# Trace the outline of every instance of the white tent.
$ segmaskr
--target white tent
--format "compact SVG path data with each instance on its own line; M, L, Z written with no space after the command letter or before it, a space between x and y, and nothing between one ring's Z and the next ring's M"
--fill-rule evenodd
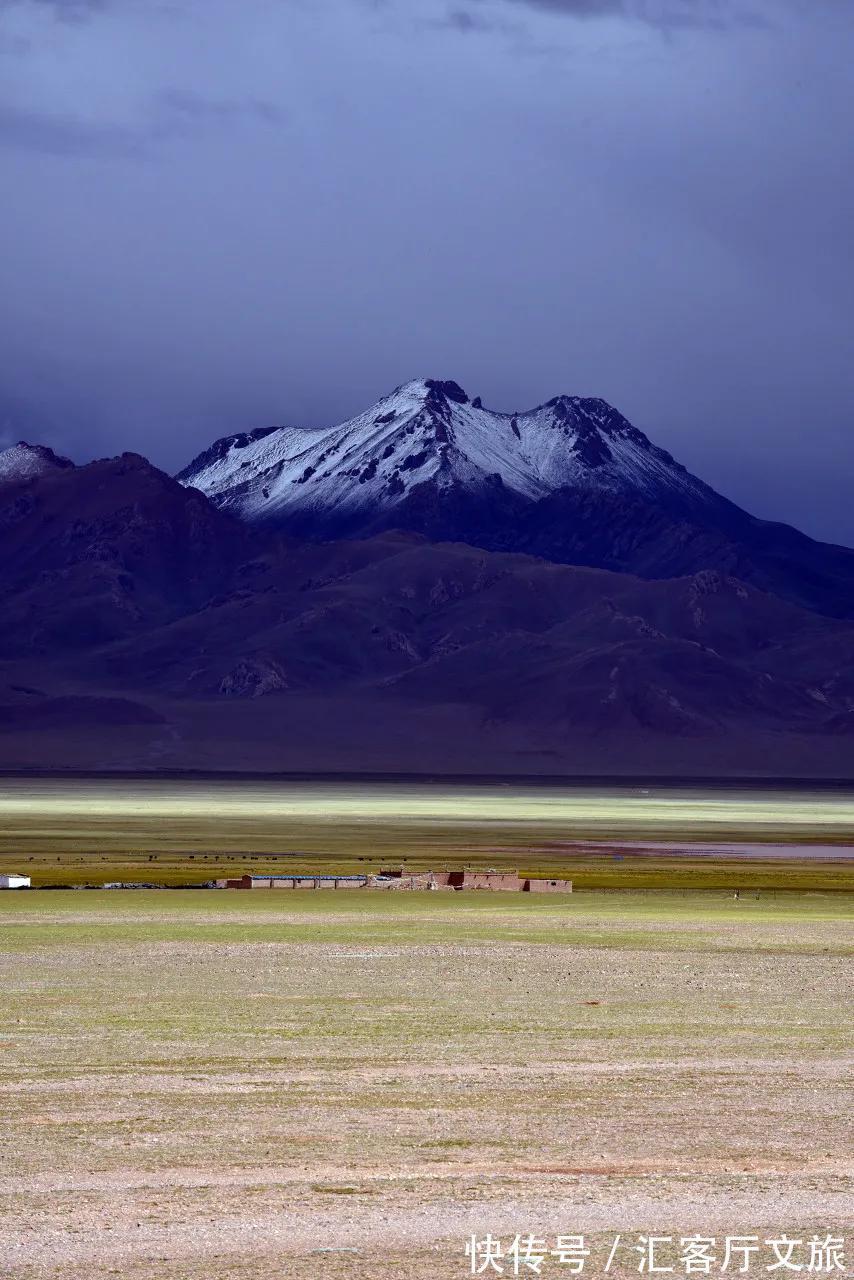
M0 889L10 889L27 888L31 887L30 877L21 874L13 873L0 874Z

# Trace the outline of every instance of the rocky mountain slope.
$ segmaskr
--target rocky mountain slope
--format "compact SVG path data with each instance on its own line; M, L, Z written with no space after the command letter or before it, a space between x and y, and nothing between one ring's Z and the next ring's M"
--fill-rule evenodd
M250 520L300 516L309 532L315 520L325 525L331 515L351 531L384 512L405 508L421 485L430 484L437 493L502 489L530 502L564 488L586 487L615 492L641 492L687 504L715 501L715 496L603 401L561 397L533 410L513 415L494 413L473 402L456 383L427 380L407 383L354 419L330 430L312 431L287 426L224 439L191 463L178 477Z
M0 583L6 624L0 637L0 766L175 767L555 772L674 771L847 773L854 758L854 624L813 614L717 570L657 581L452 544L433 544L412 533L387 533L365 540L301 544L265 526L251 528L133 454L84 466L58 469L4 486L0 501Z
M656 579L716 569L830 616L854 617L854 551L813 541L790 527L755 519L705 485L602 400L562 396L525 413L496 413L471 400L456 383L423 380L407 383L352 420L330 429L270 428L220 439L179 473L178 480L205 492L214 504L254 524L268 524L298 536L319 539L368 536L390 529L414 530L434 541L459 541L492 550L520 551L558 562L604 568Z
M0 486L33 478L58 470L72 468L75 464L70 460L57 454L47 446L20 441L14 445L0 452Z
M45 658L93 648L127 635L134 636L194 611L230 583L236 563L250 556L258 538L246 527L215 510L202 494L182 487L138 455L128 454L78 467L50 466L44 471L4 485L0 491L0 583L4 604L4 626L0 634L0 656L28 654Z

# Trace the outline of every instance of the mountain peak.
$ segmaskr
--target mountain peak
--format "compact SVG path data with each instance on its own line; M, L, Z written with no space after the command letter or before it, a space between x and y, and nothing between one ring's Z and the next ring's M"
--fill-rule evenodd
M455 381L429 378L405 382L360 415L326 430L286 427L241 433L218 441L179 473L178 479L205 492L214 503L252 521L274 521L298 533L324 537L363 533L387 527L443 530L443 509L469 505L478 513L469 535L469 522L457 513L446 535L478 543L484 525L505 527L518 516L517 508L563 493L640 495L665 506L709 501L710 491L660 450L605 400L561 395L531 410L509 414L487 410Z
M460 404L469 404L469 399L465 391L454 381L450 380L444 381L429 379L424 382L428 390L428 397L441 398Z
M469 397L462 387L455 381L429 378L416 378L399 385L392 394L384 399L392 399L403 394L410 395L423 400L431 400L446 399L458 404L465 404L469 402Z
M0 483L12 483L32 479L56 470L72 468L76 465L69 459L55 453L49 446L20 441L0 452Z

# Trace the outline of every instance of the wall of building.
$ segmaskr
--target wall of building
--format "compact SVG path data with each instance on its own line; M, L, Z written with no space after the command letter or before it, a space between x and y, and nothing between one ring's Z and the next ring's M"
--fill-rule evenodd
M572 881L564 879L549 880L547 879L529 879L524 880L523 890L527 892L548 893L571 893L573 889Z
M475 889L482 889L504 891L520 891L522 887L522 881L517 873L466 872L450 872L449 877L449 883L453 888L462 890Z
M216 882L218 887L244 889L346 889L369 887L403 889L451 888L458 890L482 890L545 893L571 893L573 889L572 881L565 879L521 879L517 872L502 872L444 871L397 875L393 879L377 882L374 877L338 877L321 875L283 876L245 876Z
M216 881L218 887L233 889L265 890L306 889L324 888L333 889L364 888L368 883L368 878L361 876L355 878L327 876L255 876L245 875L239 878Z
M14 874L5 874L0 876L0 888L26 888L30 887L30 878L26 876Z

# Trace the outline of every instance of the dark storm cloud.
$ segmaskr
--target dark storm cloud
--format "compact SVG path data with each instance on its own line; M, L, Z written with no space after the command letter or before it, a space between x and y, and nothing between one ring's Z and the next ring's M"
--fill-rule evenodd
M731 26L765 26L769 20L756 5L737 0L506 0L507 4L576 19L618 18L641 22L664 29L692 28L724 30ZM460 30L488 29L491 25L475 7L459 9L453 13L456 23ZM474 0L476 6L490 0Z
M20 148L57 156L112 156L137 157L144 154L146 140L132 130L101 122L86 122L17 109L0 103L0 148L7 147Z
M167 90L151 103L144 119L135 127L41 114L37 112L20 110L0 104L0 147L28 149L58 156L147 158L157 144L177 138L209 125L214 126L242 118L254 119L273 124L281 122L282 113L271 104L249 99L245 103L204 98L178 90Z
M237 101L224 99L206 98L200 95L178 89L166 90L160 97L159 104L164 113L179 119L197 120L201 119L225 121L242 117L254 118L270 124L281 123L285 113L271 102L253 98Z
M0 236L7 251L0 255L0 435L39 438L79 459L134 448L175 470L219 434L283 421L319 425L347 417L410 376L453 377L495 409L524 408L561 392L604 395L703 478L762 515L790 518L814 531L854 542L848 478L854 468L854 365L849 354L854 184L843 125L853 116L854 7L825 0L333 0L0 0Z
M448 10L442 17L429 22L429 26L439 29L447 29L464 35L497 34L512 37L518 39L524 36L524 27L520 22L511 20L502 14L460 6Z
M216 127L243 120L278 126L283 120L283 113L274 103L250 96L242 100L208 97L188 90L167 87L152 95L142 106L136 120L124 124L106 119L86 119L71 113L63 114L16 106L0 99L0 148L11 147L60 156L146 158L157 144L194 133L206 127ZM25 43L5 51L22 57L30 51ZM5 50L0 43L0 56Z
M111 0L0 0L0 14L4 10L19 9L30 5L41 8L49 12L55 17L66 21L77 22L85 19L105 10Z
M442 24L466 34L481 31L494 31L497 24L470 10L462 9L451 9L447 14Z
M536 8L552 10L572 16L579 17L608 16L612 14L625 12L626 4L621 0L514 0L514 2L524 3Z

